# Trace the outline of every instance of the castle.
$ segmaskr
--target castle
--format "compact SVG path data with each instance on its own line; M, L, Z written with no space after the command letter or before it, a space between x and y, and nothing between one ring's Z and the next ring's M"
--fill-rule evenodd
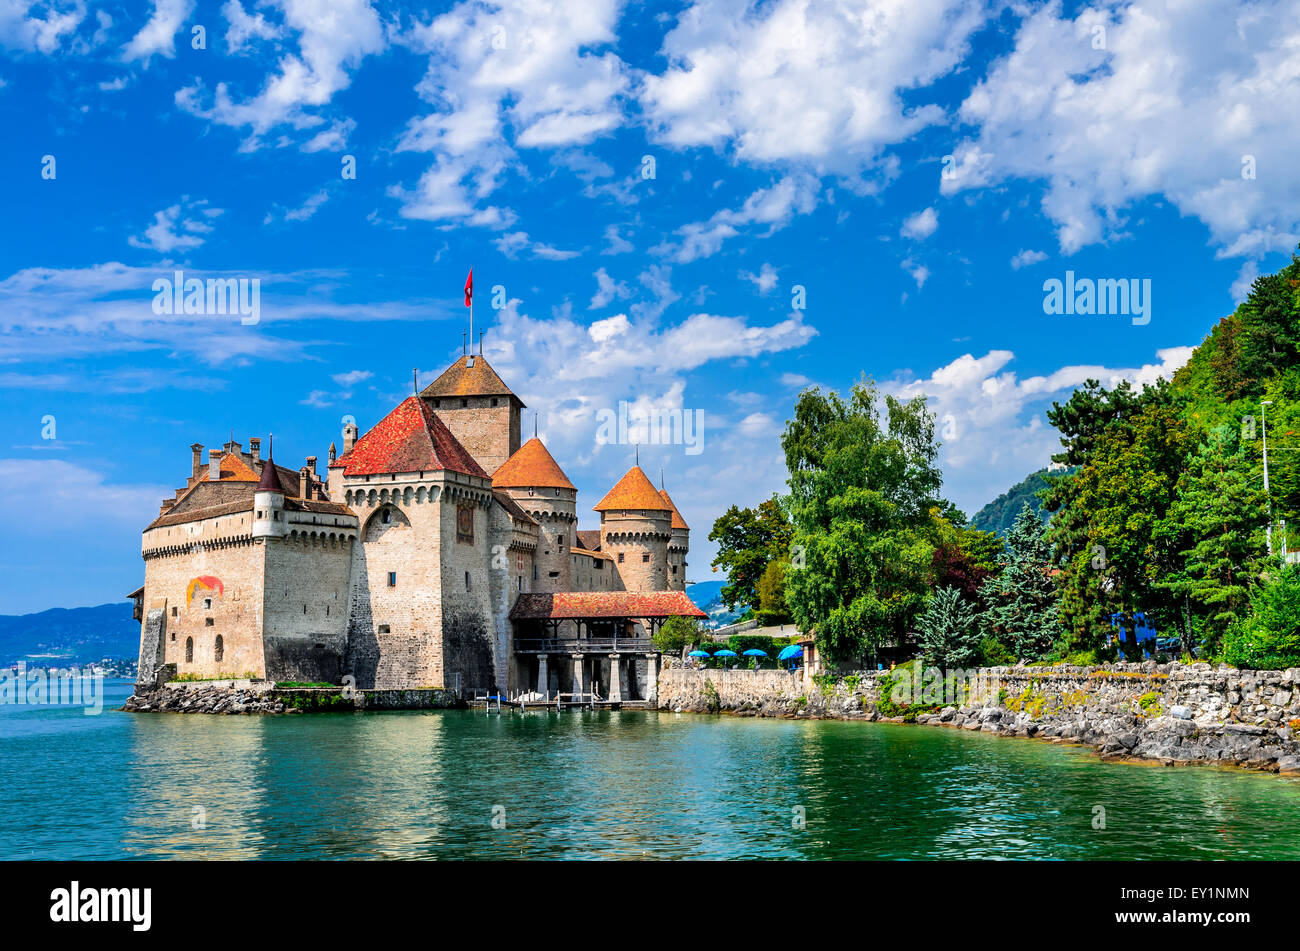
M142 624L139 680L251 676L281 682L349 683L363 689L435 688L585 693L615 700L655 700L658 660L651 638L666 617L705 617L684 594L690 530L666 491L656 488L638 465L630 469L596 506L601 528L578 531L576 488L538 437L521 444L521 402L481 355L464 354L431 384L399 404L362 436L354 422L344 425L342 454L331 444L323 480L313 455L296 472L261 456L261 439L250 438L248 450L232 439L203 459L203 445L193 444L190 476L143 531L144 586L132 595Z

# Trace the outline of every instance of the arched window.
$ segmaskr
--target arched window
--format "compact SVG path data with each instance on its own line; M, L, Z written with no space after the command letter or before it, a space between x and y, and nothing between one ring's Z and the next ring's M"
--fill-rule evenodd
M217 635L214 647L214 662L222 662L224 655L224 643L222 635Z
M193 638L188 636L185 645L185 663L193 663Z

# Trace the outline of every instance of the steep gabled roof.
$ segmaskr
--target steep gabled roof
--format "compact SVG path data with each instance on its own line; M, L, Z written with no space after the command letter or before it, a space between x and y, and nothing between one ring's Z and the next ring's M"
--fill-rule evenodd
M665 489L660 489L659 494L672 511L671 529L689 530L689 526L685 522L677 508Z
M592 510L599 511L624 509L672 511L671 505L665 502L648 477L639 466L633 466Z
M595 552L600 551L601 547L601 540L599 530L578 530L576 533L579 543L584 550Z
M507 396L524 405L506 385L482 355L472 355L472 366L469 356L463 356L456 361L441 375L421 391L420 396L424 398L484 396Z
M488 476L437 415L432 412L421 398L412 396L407 398L357 441L351 451L337 458L330 468L344 467L347 476L446 470L484 478Z
M574 486L539 439L534 437L522 445L493 475L494 488L520 488L535 487L562 488L577 491Z

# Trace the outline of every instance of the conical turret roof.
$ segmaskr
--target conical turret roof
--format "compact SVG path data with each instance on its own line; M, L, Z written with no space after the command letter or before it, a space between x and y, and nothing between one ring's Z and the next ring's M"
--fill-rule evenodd
M493 488L524 488L535 487L562 488L576 491L576 487L570 481L539 438L534 437L522 445L493 475Z
M654 487L650 479L639 466L633 466L594 508L594 511L625 509L671 511L673 507L663 499Z
M679 511L665 489L660 489L659 494L672 511L671 529L689 530L689 526L685 522Z

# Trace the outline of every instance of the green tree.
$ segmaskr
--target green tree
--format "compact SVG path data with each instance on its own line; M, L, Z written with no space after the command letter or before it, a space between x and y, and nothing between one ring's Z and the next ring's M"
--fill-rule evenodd
M1225 661L1235 666L1256 669L1279 669L1300 666L1300 565L1288 564L1271 570L1263 582L1252 589L1250 596L1251 614L1230 624L1225 636Z
M788 623L791 619L784 591L785 581L790 562L788 556L771 559L757 584L758 604L758 616L761 624L766 625Z
M876 388L868 379L854 386L847 399L813 388L801 394L781 440L790 474L788 504L794 526L793 555L785 586L786 601L800 629L815 632L819 647L832 663L844 662L887 641L901 642L927 597L933 553L930 518L941 483L932 415L926 411L923 396L905 402L885 396L886 417L882 426Z
M971 604L963 598L960 590L955 587L939 588L926 604L926 609L916 623L921 636L920 645L927 662L935 664L942 668L957 668L973 666L981 657L981 635L976 623L976 615Z
M666 619L652 638L654 645L661 653L671 655L680 655L685 648L702 640L703 632L695 618L680 616L673 616Z
M727 575L727 581L719 595L732 611L742 605L753 607L759 605L758 583L772 559L788 557L793 530L788 517L775 496L763 502L755 509L732 506L716 520L709 536L710 541L718 542L718 552L712 563L712 568L721 568Z
M1177 483L1177 496L1158 531L1178 550L1183 562L1159 583L1183 601L1185 610L1197 612L1205 623L1198 625L1211 651L1215 650L1228 626L1249 610L1249 583L1257 576L1266 548L1264 527L1267 521L1267 507L1260 477L1240 440L1239 430L1226 425L1216 428L1188 461Z
M1038 516L1026 502L1007 536L999 574L985 581L981 594L987 606L980 619L982 628L1024 661L1046 657L1061 636L1056 588L1052 576L1052 551Z
M1066 451L1053 458L1079 467L1069 475L1052 479L1044 505L1054 513L1046 534L1062 566L1060 616L1069 650L1100 649L1111 632L1109 615L1119 612L1130 618L1140 610L1163 625L1176 616L1176 598L1156 583L1179 566L1177 551L1159 529L1175 497L1175 487L1193 439L1164 380L1136 395L1126 382L1108 393L1090 382L1063 406L1055 404L1048 417L1061 431Z

